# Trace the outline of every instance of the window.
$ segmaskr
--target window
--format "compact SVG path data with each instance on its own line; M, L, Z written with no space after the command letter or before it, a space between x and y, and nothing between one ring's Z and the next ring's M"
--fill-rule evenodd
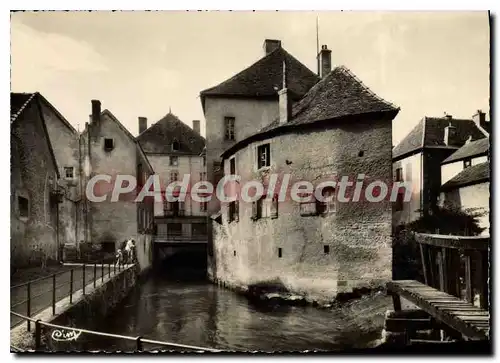
M203 159L203 165L205 168L206 164L206 158L204 155L202 159Z
M64 167L64 174L66 179L73 179L74 177L74 168L72 167Z
M402 181L403 181L403 172L402 168L397 168L396 170L395 177L397 182Z
M201 202L200 205L200 211L202 212L206 212L207 210L208 203L206 202Z
M269 167L270 165L270 145L268 144L263 144L265 145L260 145L257 150L258 158L257 162L258 168L259 169L263 167Z
M328 245L324 245L324 254L329 254L330 252L330 246Z
M471 166L471 159L466 159L468 160L464 160L464 168L467 168Z
M111 138L105 138L104 141L104 147L105 151L109 151L113 150L114 146L114 140Z
M167 235L170 236L181 236L182 234L182 224L180 223L168 223L167 226Z
M230 175L234 175L236 174L235 165L235 158L231 158L233 159L230 159Z
M170 166L178 166L178 157L176 156L170 156Z
M234 128L235 124L235 118L233 117L226 117L224 118L225 128L225 139L228 140L235 140L235 132Z
M252 206L252 219L255 220L262 218L273 218L273 219L278 217L278 198L276 197L271 198L264 197L254 202Z
M318 201L317 204L317 213L320 214L324 214L331 213L336 211L335 194L335 188L331 187L332 186L328 186L322 189L322 195L324 199L324 201Z
M29 203L28 199L21 196L18 196L18 202L19 216L22 217L28 217L29 215Z
M180 147L180 145L178 141L174 139L172 143L172 151L179 151Z
M398 192L396 200L394 207L395 207L395 211L402 211L403 209L404 195L402 192Z
M308 201L306 202L301 202L300 205L300 215L303 216L314 216L318 214L317 208L318 209L316 201Z
M170 181L173 182L177 181L178 179L178 172L176 171L171 171L170 176Z
M282 248L278 248L278 257L281 258L282 258Z
M206 236L207 234L207 227L206 223L193 223L192 226L192 235L195 236Z
M206 176L206 172L200 172L199 176L199 180L202 181L206 181L207 177Z
M228 222L230 223L233 221L239 222L239 208L238 201L234 201L229 203L229 211Z
M233 254L235 257L236 255L236 251L234 249Z

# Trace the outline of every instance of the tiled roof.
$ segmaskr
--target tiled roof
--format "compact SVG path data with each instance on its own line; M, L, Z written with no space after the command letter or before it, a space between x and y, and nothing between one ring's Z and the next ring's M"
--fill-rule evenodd
M377 113L391 112L395 117L399 110L396 106L380 98L362 83L350 70L343 66L339 66L334 69L324 78L309 90L307 94L292 107L292 116L288 122L284 123L280 123L278 119L274 121L249 138L264 134L268 132L288 129L314 123L320 121L339 119L343 117ZM244 143L249 140L245 139L228 149L224 154L230 153L238 148Z
M319 81L319 77L308 68L282 48L279 47L236 75L218 85L205 90L200 93L203 104L205 96L230 96L253 97L277 97L277 91L282 88L283 70L283 62L286 62L286 69L288 80L288 87L293 97L297 99L301 97L315 84Z
M466 168L458 174L448 181L441 187L444 189L453 189L482 182L487 182L490 178L490 165L489 161L483 163L474 165Z
M445 164L466 159L471 157L487 155L490 147L490 141L489 136L481 139L467 143L451 155L446 159L444 160L442 164Z
M169 111L169 113L140 134L137 139L146 153L176 154L186 154L199 156L203 151L205 146L205 139ZM172 151L172 144L175 139L179 144L179 151Z
M11 100L11 113L10 111L11 118L11 122L15 121L17 118L36 95L36 93L12 93L10 94Z
M486 136L476 125L471 119L454 119L431 117L424 117L410 132L393 150L393 160L419 150L424 147L447 147L444 142L444 128L450 124L456 128L458 144L462 146L471 135L473 140L477 140L486 137Z

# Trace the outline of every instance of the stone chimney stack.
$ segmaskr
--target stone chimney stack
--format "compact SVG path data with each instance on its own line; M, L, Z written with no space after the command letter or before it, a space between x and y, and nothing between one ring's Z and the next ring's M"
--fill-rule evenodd
M282 89L278 91L279 99L279 122L284 123L288 122L291 117L292 109L292 105L290 95L287 88L287 80L286 65L283 60L283 85Z
M444 140L445 145L450 146L456 146L459 144L459 140L457 140L457 136L456 127L452 126L451 122L445 127L444 132ZM446 115L445 119L452 119L451 115Z
M192 128L196 133L200 134L200 120L193 120L192 123Z
M145 117L138 117L138 121L139 133L140 134L146 130L147 128L147 118Z
M267 39L264 42L263 49L264 47L264 55L266 55L279 48L281 48L281 40Z
M91 118L92 123L97 124L98 124L100 120L101 110L101 102L98 100L93 100L91 101L92 109L92 116L91 114L92 120Z
M486 120L486 114L480 110L477 110L477 113L472 116L472 118L476 125L480 127L488 133L490 133L489 121L488 123Z
M317 56L319 69L318 70L318 74L320 78L323 78L330 73L332 68L331 63L331 50L327 49L327 45L322 45L321 49L318 55Z

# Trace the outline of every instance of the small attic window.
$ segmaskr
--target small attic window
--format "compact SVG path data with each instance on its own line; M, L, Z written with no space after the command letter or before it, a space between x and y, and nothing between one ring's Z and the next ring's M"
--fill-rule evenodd
M172 143L172 151L179 151L180 146L178 141L176 140L175 139Z

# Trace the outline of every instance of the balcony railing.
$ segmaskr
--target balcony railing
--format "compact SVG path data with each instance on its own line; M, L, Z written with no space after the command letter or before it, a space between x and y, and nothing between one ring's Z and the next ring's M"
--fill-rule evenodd
M183 243L190 242L194 243L207 242L208 238L209 237L205 234L206 235L198 234L189 236L189 235L166 234L161 234L154 237L155 242L166 243Z

